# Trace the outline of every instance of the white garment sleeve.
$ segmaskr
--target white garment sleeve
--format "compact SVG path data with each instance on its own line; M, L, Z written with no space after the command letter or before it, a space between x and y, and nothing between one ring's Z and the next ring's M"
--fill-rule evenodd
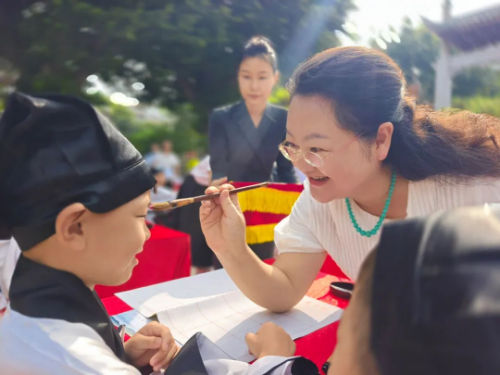
M325 219L321 217L328 210L316 210L318 203L313 201L310 191L308 180L304 184L304 190L294 205L291 214L280 222L275 228L275 243L280 253L321 253L325 250L318 240L313 231L314 227L319 227L319 223Z
M18 260L21 252L18 245L16 241L12 238L12 240L0 241L0 294L3 294L3 298L8 298L9 291L12 277ZM0 309L2 308L0 305Z
M27 317L7 308L6 314L0 321L0 374L19 375L26 375L30 374L45 375L63 374L68 375L141 375L137 369L121 361L111 350L93 329L83 324L77 323L70 323L62 320Z
M250 365L244 362L224 359L204 361L205 367L209 375L217 375L221 374L234 375L261 375L266 373L274 368L270 375L291 375L291 367L293 363L293 358L289 358L276 356L268 356L260 359Z

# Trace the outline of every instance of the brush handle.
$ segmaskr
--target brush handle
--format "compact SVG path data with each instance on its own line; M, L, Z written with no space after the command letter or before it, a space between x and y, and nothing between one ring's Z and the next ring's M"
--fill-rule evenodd
M215 194L198 196L189 198L179 199L161 203L154 203L149 207L155 211L169 210L188 205L193 203L200 202L213 199L219 197L221 193L220 192ZM241 192L255 189L268 186L271 183L267 182L257 184L231 190L229 194L235 194Z

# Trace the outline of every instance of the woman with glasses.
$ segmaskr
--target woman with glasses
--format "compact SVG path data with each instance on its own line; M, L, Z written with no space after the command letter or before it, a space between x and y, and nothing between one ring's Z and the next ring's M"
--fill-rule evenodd
M275 229L275 241L280 254L272 267L259 261L246 247L244 220L235 197L224 191L219 199L205 202L200 211L202 226L207 242L238 286L255 303L275 311L287 311L304 296L329 253L347 276L356 280L362 261L379 240L381 227L385 222L423 216L443 209L500 202L500 121L493 117L465 112L436 112L424 107L415 106L413 99L406 96L405 81L400 68L387 56L377 51L359 47L344 47L327 50L313 57L298 68L291 79L289 87L292 98L288 115L286 140L281 146L282 154L290 160L308 177L303 192L296 203L290 216L282 221ZM206 190L212 194L220 190L213 187ZM233 189L226 184L221 190Z
M279 75L276 53L269 40L263 37L254 37L245 45L237 73L239 89L243 100L237 103L219 108L214 110L210 117L209 124L209 143L210 165L212 172L212 180L211 185L218 186L228 181L243 182L264 182L272 179L276 182L296 183L297 181L292 163L279 152L279 144L285 139L287 111L283 108L267 103L274 86L279 81ZM271 242L252 245L252 250L262 259L272 258L274 254L275 243ZM204 262L198 267L208 267L212 264ZM215 265L218 269L221 265L215 258Z

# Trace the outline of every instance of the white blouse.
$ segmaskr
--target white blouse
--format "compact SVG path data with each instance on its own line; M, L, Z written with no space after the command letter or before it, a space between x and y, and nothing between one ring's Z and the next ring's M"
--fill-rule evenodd
M280 222L275 229L275 243L280 253L294 252L303 253L317 253L325 251L331 256L347 276L355 280L361 265L366 256L378 243L381 231L369 238L358 234L352 224L344 200L340 199L327 203L319 203L312 198L308 180L304 184L304 190L293 207L291 215ZM476 179L469 183L459 184L446 181L427 180L409 183L407 218L419 217L427 215L440 210L459 207L483 205L487 203L500 203L500 181L491 179ZM379 218L364 211L353 201L351 204L354 215L361 228L365 230L371 230L376 224ZM384 222L393 221L388 219Z

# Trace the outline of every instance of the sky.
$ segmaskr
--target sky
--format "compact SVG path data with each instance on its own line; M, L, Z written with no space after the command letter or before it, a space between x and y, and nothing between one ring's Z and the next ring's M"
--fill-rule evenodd
M348 22L356 27L361 40L357 43L352 41L348 38L342 38L343 44L348 45L360 44L363 45L368 45L369 40L384 31L388 31L390 26L394 26L397 31L404 17L408 16L417 23L420 23L420 16L423 16L433 21L440 21L442 18L442 6L443 0L354 0L359 10L352 13L348 18ZM500 4L500 0L452 0L452 16L456 16L483 8Z

